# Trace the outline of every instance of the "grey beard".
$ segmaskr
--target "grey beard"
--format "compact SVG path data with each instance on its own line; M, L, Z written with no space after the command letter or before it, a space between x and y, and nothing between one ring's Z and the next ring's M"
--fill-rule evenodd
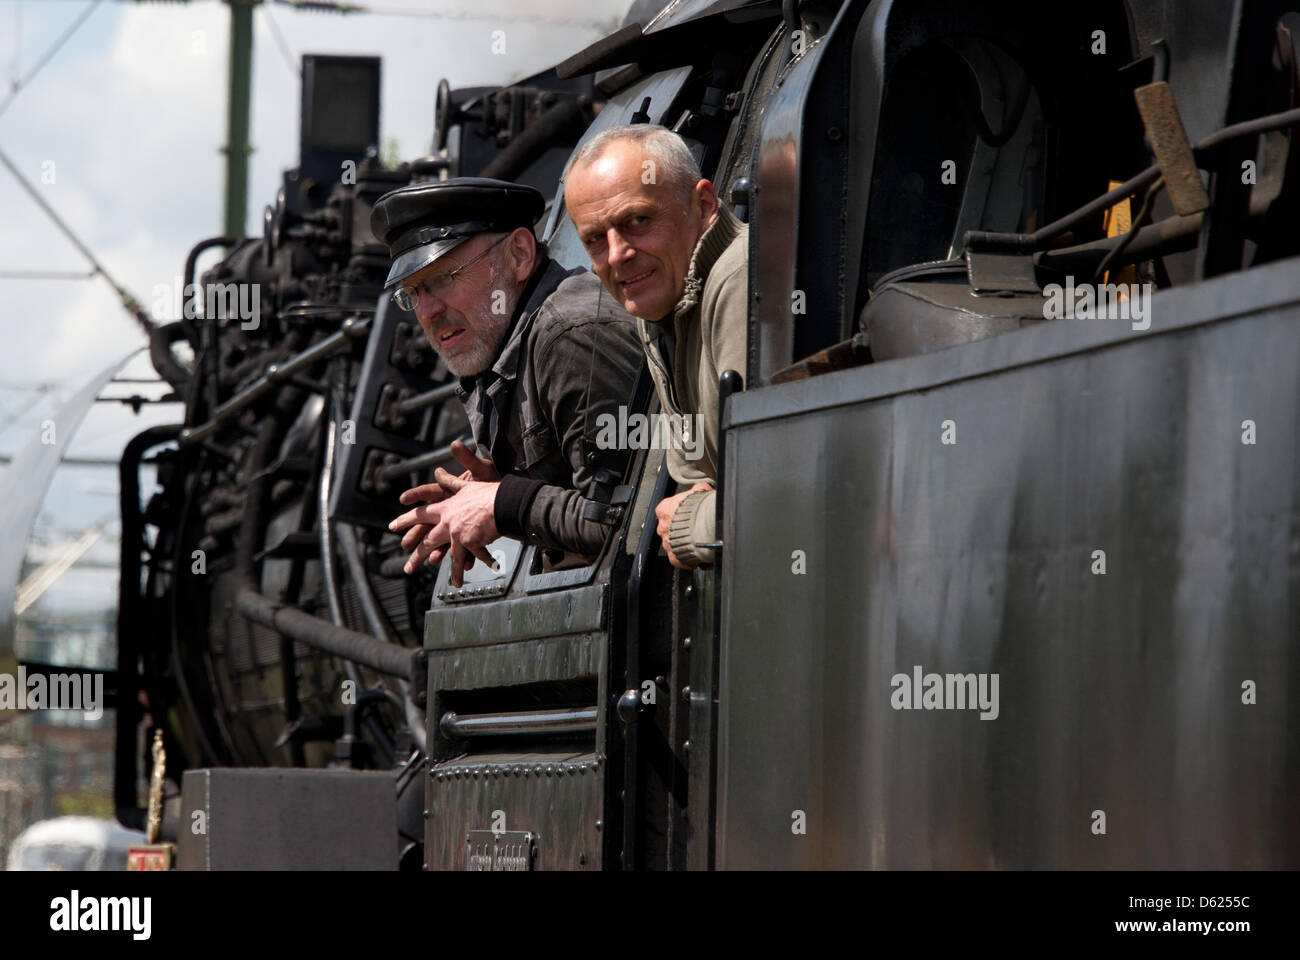
M483 338L478 340L470 351L455 359L444 358L448 368L455 377L475 376L483 372L493 363L501 345L508 316L494 316L489 313L485 327L476 327L476 331L482 334Z
M454 376L461 377L475 376L487 370L494 362L501 348L509 322L517 302L518 290L511 290L506 298L504 313L493 313L490 293L488 301L482 305L471 326L479 336L474 348L455 361L445 358L448 368ZM493 257L490 270L490 290L500 289L504 271L498 259Z

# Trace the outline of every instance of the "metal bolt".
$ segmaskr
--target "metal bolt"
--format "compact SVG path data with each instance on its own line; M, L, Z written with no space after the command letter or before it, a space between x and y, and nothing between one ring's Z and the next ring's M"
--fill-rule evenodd
M684 593L687 598L693 596L694 590L694 585L689 583L684 587Z
M580 865L585 865L587 862L587 856L584 852L579 855L578 861Z
M683 742L683 751L689 754L691 747L691 742L688 740Z
M684 701L689 701L690 697L690 689L689 685L682 687L682 697Z
M603 826L603 821L598 819L595 823L595 829L598 831L602 830Z
M266 369L265 376L274 378L279 372L280 368L278 364L272 362Z
M683 639L683 647L686 649L690 649L692 642L692 638L688 636Z

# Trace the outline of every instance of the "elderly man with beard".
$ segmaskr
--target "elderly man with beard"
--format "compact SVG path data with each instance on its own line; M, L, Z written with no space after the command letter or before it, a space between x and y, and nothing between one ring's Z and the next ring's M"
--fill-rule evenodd
M684 140L664 127L645 124L608 128L581 146L565 173L565 206L599 278L630 314L635 316L663 411L674 416L701 416L703 455L691 459L680 449L669 449L666 460L672 477L687 489L665 499L656 507L657 531L673 566L690 568L714 563L718 438L719 376L727 370L745 373L748 280L747 227L719 202L711 182L703 178Z
M599 449L594 442L599 417L633 405L637 378L644 362L634 322L589 271L560 267L535 239L532 227L544 210L543 196L532 187L481 178L459 178L404 187L379 198L371 217L372 233L389 247L393 261L387 283L397 307L413 312L433 347L460 382L457 393L466 410L479 455L457 441L451 451L466 469L458 478L439 467L434 482L405 491L402 504L420 504L393 520L389 529L404 533L403 548L412 551L404 569L411 574L425 561L436 565L450 549L452 585L461 586L463 571L476 558L494 564L486 546L501 535L537 544L553 551L590 557L599 551L611 526L600 509L588 510L599 470L622 474L628 451Z

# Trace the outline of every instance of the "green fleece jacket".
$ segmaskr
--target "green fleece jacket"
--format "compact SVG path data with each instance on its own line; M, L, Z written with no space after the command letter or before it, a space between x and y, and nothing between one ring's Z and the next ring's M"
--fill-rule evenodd
M682 416L698 414L702 443L696 437L686 450L670 447L666 458L671 476L686 489L702 480L716 485L718 457L718 382L720 374L730 368L745 376L748 297L747 275L748 229L722 204L717 217L701 237L692 257L683 293L670 316L651 324L638 318L638 326L663 413ZM697 544L715 542L716 492L700 491L682 500L672 518L670 540L674 555L689 567L713 564L717 551ZM671 362L666 362L666 328L671 319L675 333L675 348Z

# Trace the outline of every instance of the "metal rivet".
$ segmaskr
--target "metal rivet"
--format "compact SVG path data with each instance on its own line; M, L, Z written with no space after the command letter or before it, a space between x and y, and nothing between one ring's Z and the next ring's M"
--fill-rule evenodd
M687 636L688 637L683 638L683 647L688 650L691 647L692 641L691 637Z
M690 697L690 689L689 685L683 687L682 692L682 696L683 700L689 701Z
M689 597L693 595L694 589L694 584L686 584L684 591L685 596Z
M683 751L689 753L691 748L691 742L688 740L683 743Z
M595 821L595 829L598 831L602 830L603 826L603 822L600 820Z

